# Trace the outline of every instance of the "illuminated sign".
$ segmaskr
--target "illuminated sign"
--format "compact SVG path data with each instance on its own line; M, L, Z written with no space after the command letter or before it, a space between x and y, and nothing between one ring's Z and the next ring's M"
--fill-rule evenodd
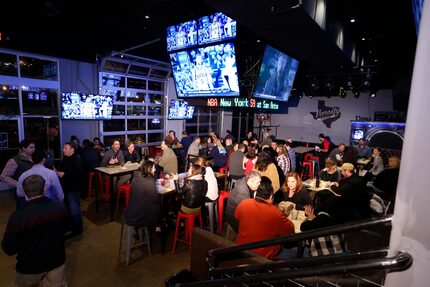
M207 106L212 107L223 107L232 108L236 107L241 108L251 108L266 109L279 110L279 104L275 102L270 100L266 100L242 98L209 98L207 101Z

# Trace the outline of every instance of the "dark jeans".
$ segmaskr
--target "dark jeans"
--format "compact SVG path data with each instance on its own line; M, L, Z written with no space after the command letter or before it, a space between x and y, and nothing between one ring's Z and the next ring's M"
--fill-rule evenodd
M71 192L66 194L65 199L65 203L69 214L70 224L72 234L77 235L81 234L83 230L82 216L81 212L80 203L80 193L78 192Z

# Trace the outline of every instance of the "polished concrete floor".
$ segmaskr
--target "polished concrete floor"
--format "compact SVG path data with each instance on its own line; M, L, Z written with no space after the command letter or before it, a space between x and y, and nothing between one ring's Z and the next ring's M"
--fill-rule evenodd
M190 254L187 247L183 245L179 245L174 256L170 254L172 243L172 233L167 242L166 254L162 255L160 251L160 238L156 235L152 236L152 257L148 256L146 247L134 250L132 254L134 262L125 267L125 255L119 260L118 255L120 231L120 221L109 222L108 210L106 205L100 205L100 211L95 214L94 203L86 200L81 200L82 210L84 217L84 232L82 237L66 240L66 268L68 286L164 286L165 279L170 275L184 268L189 268ZM0 255L0 287L14 286L15 256L8 256L1 250ZM12 192L0 192L0 231L2 237L6 226L8 217L16 207Z

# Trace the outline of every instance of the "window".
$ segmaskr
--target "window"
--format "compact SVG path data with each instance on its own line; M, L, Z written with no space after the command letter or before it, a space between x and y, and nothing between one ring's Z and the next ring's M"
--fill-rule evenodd
M10 85L1 85L0 83L0 114L3 115L18 115L20 114L19 105L19 95L18 86Z
M12 54L0 53L0 75L11 76L13 76L18 77L18 73L17 56Z
M29 57L20 56L19 60L21 77L36 79L48 80L57 81L58 78L57 73L58 73L57 62Z
M190 120L187 120L185 125L186 127L186 131L192 136L198 135L199 136L205 136L209 135L209 132L214 131L218 131L218 110L214 108L204 107L197 107L194 113L194 117Z
M32 87L22 86L22 93L23 115L41 115L58 116L58 94L57 90L47 89Z

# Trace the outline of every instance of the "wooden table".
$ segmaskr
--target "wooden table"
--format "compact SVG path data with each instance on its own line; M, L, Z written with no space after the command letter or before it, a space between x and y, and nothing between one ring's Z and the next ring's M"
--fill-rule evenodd
M161 208L160 212L161 232L161 253L164 254L166 245L168 232L167 225L168 212L169 210L168 202L170 198L175 198L178 193L178 191L173 180L169 180L169 187L167 188L161 185L162 179L157 179L156 184L157 190L160 195L160 204Z
M290 213L288 217L292 222L294 224L295 232L296 233L300 233L301 231L300 226L301 228L301 224L306 220L306 217L304 211L300 210L293 209Z
M311 152L315 149L313 148L307 147L309 148L302 146L297 147L291 148L296 152L294 153L301 155L305 153Z
M370 160L371 159L358 159L357 162L358 165L362 165L364 166L368 164L369 164Z
M218 180L224 181L220 184L222 185L222 190L226 190L227 178L226 174L218 172L214 172L215 176L218 182Z
M320 181L320 187L315 187L316 181L317 180L311 179L307 179L307 180L303 182L307 189L311 191L311 198L314 199L315 195L318 191L324 190L328 190L333 193L332 194L336 196L340 196L340 195L334 192L329 186L330 182L326 181Z
M105 167L98 167L94 169L109 177L110 181L110 221L113 221L114 217L113 216L115 208L115 201L116 197L115 196L117 192L116 181L113 179L122 175L131 174L138 169L140 165L136 163L126 164L122 167L118 165L114 165ZM96 203L96 212L98 209L98 196L96 191L95 197Z

